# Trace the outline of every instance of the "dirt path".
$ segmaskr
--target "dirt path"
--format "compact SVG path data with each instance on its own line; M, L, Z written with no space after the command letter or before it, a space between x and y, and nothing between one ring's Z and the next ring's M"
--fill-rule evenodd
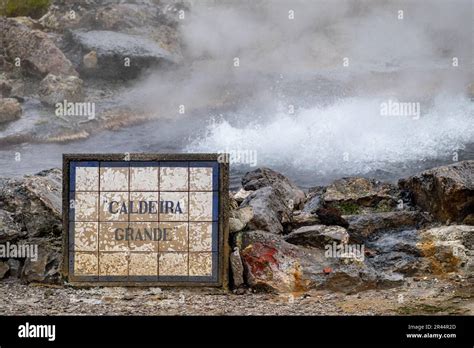
M176 315L393 315L402 314L406 315L425 314L474 314L473 284L467 280L454 278L441 281L435 278L425 279L410 279L407 284L397 288L380 290L372 290L350 295L315 290L297 295L280 295L246 292L240 295L209 288L200 289L142 288L98 288L80 289L39 285L23 285L16 280L0 282L0 313L6 315Z

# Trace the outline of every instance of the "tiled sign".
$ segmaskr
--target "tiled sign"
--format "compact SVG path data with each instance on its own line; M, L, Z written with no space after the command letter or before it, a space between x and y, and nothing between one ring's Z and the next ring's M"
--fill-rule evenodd
M137 155L64 155L64 215L66 235L65 242L65 273L70 283L95 283L131 285L155 283L161 285L222 285L225 277L225 258L226 219L227 165L218 161L218 155Z

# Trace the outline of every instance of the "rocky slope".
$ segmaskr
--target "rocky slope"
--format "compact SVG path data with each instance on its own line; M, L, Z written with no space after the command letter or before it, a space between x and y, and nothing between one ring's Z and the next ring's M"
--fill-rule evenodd
M52 2L47 13L39 19L24 17L0 17L0 26L2 30L0 56L0 143L13 144L26 141L39 143L50 142L62 142L86 138L99 131L143 122L151 118L151 113L139 105L134 108L108 104L106 96L110 98L119 93L127 82L138 78L149 69L178 66L182 60L180 41L177 29L177 11L184 5L179 2L166 3L99 1L73 2L56 0ZM93 116L67 112L57 113L56 103L78 102L97 103L97 109ZM28 104L41 102L34 115L27 115L30 122L21 122Z
M267 168L260 168L245 175L242 180L242 190L231 194L230 221L231 269L234 289L248 288L283 293L302 292L312 289L327 289L349 293L365 290L402 286L408 277L434 275L441 277L455 274L468 279L472 278L474 228L465 217L462 223L446 225L444 221L439 221L436 214L438 202L447 202L443 193L456 195L458 201L470 202L473 196L472 183L474 161L466 161L449 166L432 169L412 178L401 180L399 187L362 178L347 178L306 194L284 176ZM61 170L53 169L19 179L0 179L0 243L35 243L39 245L40 260L35 262L12 259L1 259L2 277L18 277L25 282L43 282L60 284L59 266L61 261ZM453 171L452 179L447 186L439 185L423 192L426 197L432 194L430 200L435 208L423 210L413 198L415 192L406 187L407 182L446 171ZM456 217L458 212L450 211Z

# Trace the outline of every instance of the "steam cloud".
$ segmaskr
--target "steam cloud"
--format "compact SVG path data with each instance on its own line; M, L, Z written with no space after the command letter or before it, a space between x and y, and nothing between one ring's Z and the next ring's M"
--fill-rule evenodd
M202 129L191 135L186 151L216 151L246 147L257 150L261 163L329 172L338 166L346 175L384 168L382 164L446 156L474 140L472 121L472 105L466 93L468 84L473 81L472 56L472 2L468 0L442 1L385 1L365 0L309 1L261 1L190 1L190 9L180 26L184 56L184 67L165 72L156 72L143 81L129 99L147 106L161 118L198 118ZM417 124L409 119L387 119L380 116L379 105L389 99L422 103L422 117ZM346 152L350 154L351 164L345 167L340 158ZM187 115L178 115L178 105L185 105ZM294 105L295 115L288 115L288 105ZM460 66L452 67L453 57L457 58ZM234 66L234 58L239 59L239 67ZM343 66L345 56L349 65ZM293 10L294 19L288 18ZM402 10L404 19L398 18ZM219 109L218 115L212 107Z

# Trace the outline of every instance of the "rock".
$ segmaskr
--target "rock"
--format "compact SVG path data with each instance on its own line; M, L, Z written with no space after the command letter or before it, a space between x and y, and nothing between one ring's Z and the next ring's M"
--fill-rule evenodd
M421 262L420 258L422 254L417 245L419 238L418 232L415 228L406 230L386 232L371 236L370 240L366 242L367 247L372 251L374 255L370 257L369 261L376 269L388 272L393 272L411 276L419 272Z
M14 277L19 278L21 274L22 270L22 264L19 260L10 258L7 263L8 263L10 272L10 277Z
M283 227L282 223L290 222L291 218L291 210L285 203L285 199L280 192L271 187L262 187L251 194L241 203L241 208L247 207L251 207L253 211L253 215L250 221L248 221L247 226L250 229L258 229L267 231L278 234L283 233Z
M36 76L43 77L50 73L58 75L61 74L76 76L78 75L72 64L48 36L46 33L38 30L33 30L8 18L0 17L0 25L4 31L3 41L6 54L9 60L13 62L16 58L20 58L21 68L28 73Z
M23 178L3 179L0 183L0 209L10 213L14 221L20 225L22 229L26 231L29 237L52 236L60 238L62 231L62 218L61 214L62 206L62 183L61 170L57 169L51 169L39 173L35 175L27 176Z
M395 212L373 213L358 215L352 215L344 216L349 225L348 229L352 240L361 241L366 239L371 235L379 231L386 230L394 230L413 227L419 227L425 220L423 216L418 212L414 211L393 211Z
M0 261L0 279L3 279L8 272L9 271L9 267L8 263Z
M26 236L27 232L21 229L20 223L14 222L14 213L10 213L4 210L0 209L0 243L11 242L22 238Z
M435 227L419 231L419 241L417 245L422 254L427 269L434 274L443 274L451 272L462 272L472 275L474 270L474 227L466 225L453 225L451 226Z
M465 225L474 225L474 214L470 214L468 215L467 215L464 219L462 223Z
M22 270L21 277L22 280L28 283L33 282L58 283L60 279L61 253L61 241L58 239L53 240L41 239L33 240L35 239L29 241L29 243L34 243L38 245L38 259L35 261L29 258L26 259Z
M16 120L20 118L22 113L22 109L20 104L16 99L12 98L4 98L0 99L0 124Z
M235 200L232 192L229 192L229 208L230 210L234 210L238 208L239 207L239 203Z
M359 177L350 177L340 179L335 181L327 187L323 195L324 207L335 207L341 210L343 214L349 215L362 213L366 211L386 211L391 210L396 206L398 198L398 191L396 187L390 184Z
M429 212L438 220L444 222L460 222L474 211L474 160L457 162L451 165L434 168L423 172L417 175L399 181L400 188L408 192L411 200L418 206L424 210Z
M60 279L60 273L62 238L62 218L61 213L62 197L61 172L58 168L44 171L34 175L10 179L0 179L0 242L9 241L19 244L38 245L38 260L26 258L22 267L20 260L9 259L10 275L19 277L26 282L37 282L58 283Z
M307 289L309 285L308 282L302 279L301 265L295 253L297 248L283 241L276 235L261 231L240 232L242 239L241 243L242 251L242 258L246 273L246 280L248 285L253 288L267 291L286 292L303 291Z
M232 274L233 287L238 288L244 285L244 270L239 250L238 248L234 248L233 252L230 255L230 263Z
M76 27L80 24L83 17L86 12L86 8L91 1L87 1L80 4L80 6L71 6L72 4L63 4L66 6L56 6L60 4L58 3L53 5L49 7L48 12L41 17L38 21L45 29L50 30L56 32L61 32L67 28L72 28ZM74 11L72 16L71 10Z
M395 274L379 272L369 264L359 260L326 256L326 251L320 249L290 244L283 240L282 236L263 231L245 231L234 234L234 244L240 248L245 271L245 278L248 285L252 288L282 293L293 292L303 292L313 288L328 289L336 291L349 292L360 291L381 286L390 286L399 285L403 276Z
M80 26L97 29L118 31L126 29L130 29L139 28L145 26L155 26L159 24L159 13L156 6L149 6L146 4L137 4L124 3L120 4L109 4L97 7L92 11L85 14L81 20Z
M266 187L271 187L279 191L281 196L284 200L286 205L298 208L305 200L305 193L287 178L281 174L268 168L263 167L247 173L242 177L242 185L244 190L257 190Z
M233 197L239 204L243 202L253 191L247 191L242 188L234 194Z
M317 209L321 207L322 205L322 195L325 189L324 187L316 187L311 189L310 189L302 210L307 213L315 213Z
M39 22L35 20L30 17L20 16L16 17L10 17L11 19L12 20L21 25L23 25L31 29L38 29L42 30L44 28L43 27Z
M83 81L79 78L75 76L60 76L49 74L41 81L38 93L41 101L45 104L54 106L57 103L62 103L66 100L68 102L82 102L84 98L83 87Z
M180 61L179 57L161 47L158 43L146 37L136 35L104 30L94 30L90 31L78 30L71 30L66 36L66 40L78 49L82 58L84 54L92 51L96 51L97 61L97 68L92 71L94 77L122 79L137 77L144 69L154 66L174 64ZM83 63L81 67L81 73L88 74L92 73Z
M307 226L316 225L321 223L317 216L313 214L307 212L301 211L294 211L292 215L292 218L290 222L286 223L284 227L288 231L289 231L300 228L300 227Z
M341 216L341 211L338 209L333 207L330 207L326 208L319 208L315 211L318 217L322 224L327 225L337 225L345 228L349 227L349 225L347 221Z
M334 242L339 243L347 243L349 240L349 235L344 227L337 226L315 225L309 226L302 227L292 232L284 237L284 240L292 244L316 247L319 248L324 248L325 246Z
M409 254L403 252L395 251L389 251L391 252L375 255L371 262L375 267L376 269L388 272L402 274L406 276L412 276L419 273L421 263L421 259L415 255Z
M229 223L229 228L231 233L234 233L243 230L251 220L253 217L253 208L250 206L246 206L248 207L243 207L235 210L231 210L230 212Z
M7 98L10 96L12 88L11 82L5 78L1 75L0 76L0 96L3 98ZM1 66L0 69L1 71Z
M87 69L96 69L97 67L98 61L97 57L97 53L98 52L92 51L83 56L83 66Z
M470 83L467 88L467 93L468 97L472 100L474 100L474 82L472 83Z

